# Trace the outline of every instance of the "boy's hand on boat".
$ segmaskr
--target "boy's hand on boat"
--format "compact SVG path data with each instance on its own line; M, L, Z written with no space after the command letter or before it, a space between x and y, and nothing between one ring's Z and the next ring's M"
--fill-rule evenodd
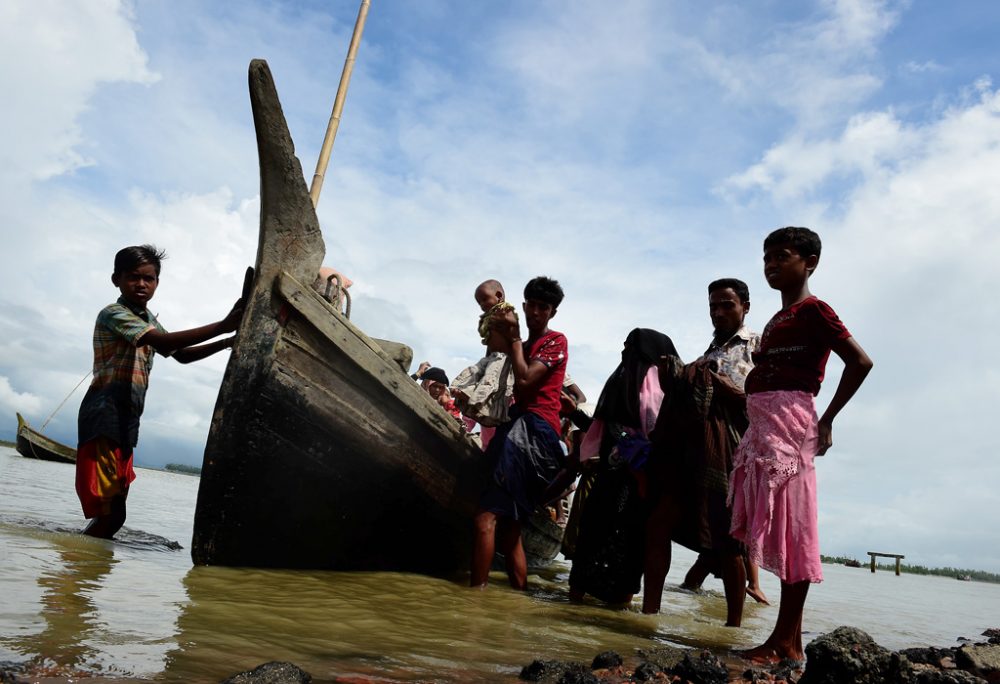
M241 321L244 309L243 298L238 299L230 311L226 316L221 323L222 328L222 332L232 332L238 329Z

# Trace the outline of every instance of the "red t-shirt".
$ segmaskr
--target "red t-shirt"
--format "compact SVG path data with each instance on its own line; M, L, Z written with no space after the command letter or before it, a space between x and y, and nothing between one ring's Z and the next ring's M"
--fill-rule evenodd
M755 366L746 379L745 390L747 394L778 390L806 391L814 395L818 394L832 346L838 341L850 338L850 334L830 305L812 296L774 314L763 331L759 350L752 355Z
M525 344L525 358L528 365L537 359L549 369L540 383L533 390L523 390L515 385L514 394L515 404L523 410L532 412L549 423L558 434L560 430L560 399L568 358L568 345L566 337L562 333L551 330L536 339L529 338Z

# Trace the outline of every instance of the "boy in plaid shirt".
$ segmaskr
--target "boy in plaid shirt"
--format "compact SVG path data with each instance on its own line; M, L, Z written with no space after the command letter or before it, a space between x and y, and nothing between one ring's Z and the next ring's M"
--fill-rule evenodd
M98 315L93 336L94 356L93 380L81 404L78 422L79 438L76 468L76 488L85 516L91 520L82 533L109 539L123 526L126 516L126 500L130 483L135 479L132 461L154 351L184 363L200 360L232 345L232 337L196 346L214 337L237 330L242 314L242 302L238 302L222 321L189 330L169 334L146 308L157 288L163 252L150 245L126 247L116 254L112 282L122 293L116 303L106 306Z

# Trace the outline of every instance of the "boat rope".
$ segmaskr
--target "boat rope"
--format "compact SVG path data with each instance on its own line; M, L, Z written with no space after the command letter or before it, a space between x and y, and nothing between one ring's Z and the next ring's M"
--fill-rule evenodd
M49 423L80 386L95 372L92 370L87 372L44 422L38 430L42 432ZM101 372L115 364L115 360L112 356L99 370ZM157 314L149 312L154 322L158 322Z
M88 371L85 375L70 392L56 408L48 418L44 422L39 429L39 431L43 431L48 424L79 387L85 381L90 377L92 371Z

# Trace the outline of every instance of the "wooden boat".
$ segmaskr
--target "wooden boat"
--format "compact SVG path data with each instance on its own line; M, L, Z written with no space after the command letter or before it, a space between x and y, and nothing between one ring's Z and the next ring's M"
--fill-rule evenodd
M16 450L24 457L57 462L76 463L77 451L73 448L51 439L30 427L21 414L17 413L18 427L16 441Z
M413 355L405 345L370 338L312 287L326 253L320 228L266 62L254 59L249 68L250 96L257 136L261 178L261 217L256 265L245 287L245 312L218 396L206 447L195 514L192 556L195 564L351 570L399 570L447 574L467 566L471 551L471 519L488 476L481 450L456 422L406 374Z

